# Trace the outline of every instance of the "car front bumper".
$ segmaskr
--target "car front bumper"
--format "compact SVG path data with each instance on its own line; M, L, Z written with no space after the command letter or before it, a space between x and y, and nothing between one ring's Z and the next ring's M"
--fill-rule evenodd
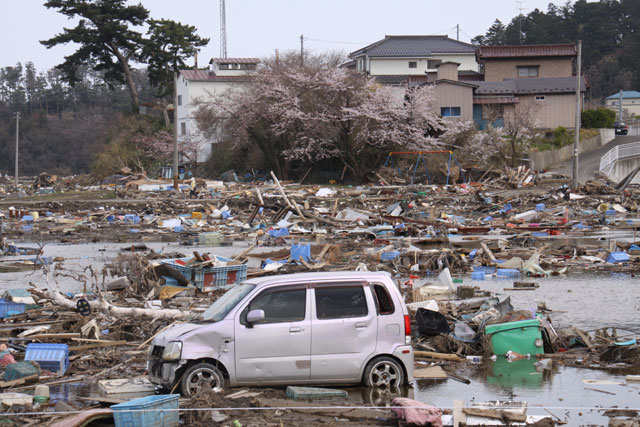
M172 363L164 362L158 358L152 358L147 361L147 368L150 381L154 384L168 388L172 388L175 384L175 382L180 379L176 377L176 372L184 365L185 361L173 362Z

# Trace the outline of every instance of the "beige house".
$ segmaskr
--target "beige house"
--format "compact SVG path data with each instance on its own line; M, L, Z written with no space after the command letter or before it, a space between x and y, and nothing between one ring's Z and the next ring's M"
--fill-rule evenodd
M477 85L469 82L462 82L458 80L458 68L460 64L453 62L444 62L437 67L437 77L434 83L435 87L436 104L441 116L449 118L457 118L464 121L469 121L473 119L473 92Z
M476 51L476 57L478 62L483 69L485 81L502 81L506 79L527 78L546 78L567 77L575 75L575 64L577 56L576 46L572 44L555 44L553 45L531 45L509 46L481 46Z
M622 102L623 118L627 118L633 116L640 117L640 92L636 91L622 91L605 98L605 106L613 110L618 114L620 107L620 102Z

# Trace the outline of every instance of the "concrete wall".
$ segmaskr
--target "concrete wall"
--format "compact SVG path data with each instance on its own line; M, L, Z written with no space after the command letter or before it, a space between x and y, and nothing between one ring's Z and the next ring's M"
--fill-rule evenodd
M539 151L533 151L528 154L531 161L532 168L536 170L544 170L562 163L571 158L573 154L573 144L555 150ZM600 129L601 135L581 141L579 145L579 153L587 153L595 150L606 144L615 138L613 129Z
M612 181L619 183L630 173L638 166L638 160L637 156L632 158L625 159L623 160L619 160L615 165L609 176ZM630 183L636 184L640 184L640 171L634 178Z
M573 72L572 58L549 58L547 59L541 58L539 59L515 59L485 60L485 81L501 81L507 78L519 78L518 71L518 66L538 66L538 77L544 78L549 77L571 77Z
M460 63L459 70L469 70L478 71L478 65L475 59L475 54L435 54L431 57L427 58L370 58L369 68L369 72L371 76L380 75L423 75L427 72L437 72L437 68L428 68L428 60L440 60L443 62L450 61ZM417 62L417 68L409 68L409 62Z

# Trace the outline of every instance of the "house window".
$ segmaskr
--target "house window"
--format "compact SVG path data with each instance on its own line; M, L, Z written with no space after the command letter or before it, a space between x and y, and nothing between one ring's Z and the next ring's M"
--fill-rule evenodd
M219 69L222 70L230 70L231 68L231 64L227 63L223 63L219 64Z
M183 122L181 124L181 135L186 135L186 124L187 123Z
M177 102L178 106L181 106L182 104L182 95L178 95L178 99Z
M544 101L546 100L546 96L544 95L536 95L535 98L536 101Z
M442 62L442 60L428 60L427 63L427 68L430 69L434 69L438 67Z
M518 76L521 77L538 77L539 75L539 66L518 66Z
M441 110L441 116L444 117L460 117L461 115L461 108L459 107L442 107Z
M415 61L409 61L409 68L413 68L413 69L417 68L417 62Z

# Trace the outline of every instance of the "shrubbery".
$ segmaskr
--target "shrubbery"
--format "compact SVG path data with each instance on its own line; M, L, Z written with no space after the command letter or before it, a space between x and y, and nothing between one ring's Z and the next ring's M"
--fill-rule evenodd
M608 108L600 107L601 108L593 109L583 110L581 115L582 125L583 128L613 128L616 117L616 113Z

